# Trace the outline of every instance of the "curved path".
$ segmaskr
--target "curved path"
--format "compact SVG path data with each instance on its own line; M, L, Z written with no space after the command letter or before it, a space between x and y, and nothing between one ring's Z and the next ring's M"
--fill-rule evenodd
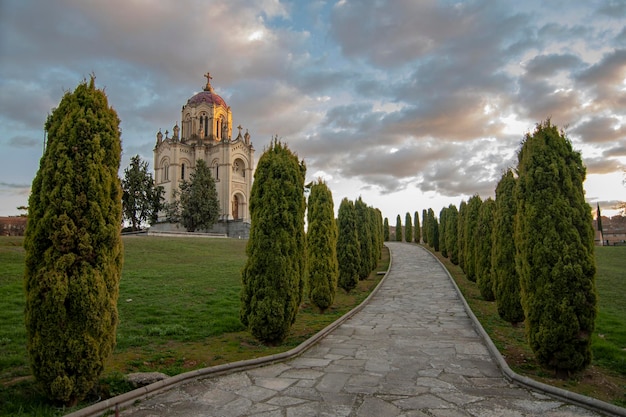
M595 416L599 414L510 383L505 379L473 325L444 268L424 249L418 246L396 242L387 242L393 257L392 267L379 291L363 309L299 357L280 363L212 378L200 379L176 387L121 411L120 416L150 417L165 416L253 416L262 417L345 416L365 417L410 416L460 417L465 416Z

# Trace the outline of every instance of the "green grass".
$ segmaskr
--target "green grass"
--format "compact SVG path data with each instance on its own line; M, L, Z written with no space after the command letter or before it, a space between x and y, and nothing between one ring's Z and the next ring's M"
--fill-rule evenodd
M124 240L125 261L121 279L118 306L121 322L118 328L116 349L108 363L97 392L77 408L83 407L100 398L107 398L131 390L122 375L138 371L159 371L171 375L205 367L287 351L301 343L360 303L381 279L377 272L388 269L389 258L386 250L378 268L350 294L338 291L334 305L324 314L319 314L307 303L303 303L289 336L282 345L270 347L260 344L245 330L239 321L240 270L246 261L245 240L132 236L126 236ZM58 409L50 406L38 392L31 376L25 346L23 273L24 261L23 238L0 237L0 390L0 416L61 416L72 410Z
M593 337L592 346L595 363L626 376L626 246L610 247L596 247L597 273L597 278L596 282L598 294L598 314L596 322L596 331Z
M626 247L595 247L597 267L596 283L599 302L596 328L592 340L593 363L586 370L565 380L555 378L553 372L542 368L534 358L533 354L525 339L524 326L513 327L498 316L495 302L484 301L475 282L468 281L460 267L453 264L439 253L434 253L451 274L477 318L513 371L546 383L621 406L626 406L626 319L626 278L623 273L626 269Z

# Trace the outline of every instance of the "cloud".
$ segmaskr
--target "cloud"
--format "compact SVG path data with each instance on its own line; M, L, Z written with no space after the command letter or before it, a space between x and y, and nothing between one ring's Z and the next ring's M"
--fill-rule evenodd
M606 158L603 156L601 157L585 158L584 163L587 169L587 174L608 174L623 170L625 166L616 159L612 158Z
M626 18L626 5L623 1L617 0L610 0L601 3L600 7L597 10L597 14L614 19Z
M23 184L19 183L7 182L2 181L1 183L0 181L0 188L10 189L15 190L19 190L28 189L30 188L30 184Z
M572 131L572 133L582 138L582 141L586 143L596 143L611 142L626 138L626 124L621 125L618 117L612 115L610 116L600 116L589 119L577 125Z
M526 70L528 75L533 78L547 78L556 75L561 71L570 72L576 70L582 64L582 60L578 56L571 54L550 54L546 55L539 55L531 59L526 65Z
M43 135L39 138L35 138L31 136L21 135L17 135L8 139L7 144L12 147L19 148L43 148Z

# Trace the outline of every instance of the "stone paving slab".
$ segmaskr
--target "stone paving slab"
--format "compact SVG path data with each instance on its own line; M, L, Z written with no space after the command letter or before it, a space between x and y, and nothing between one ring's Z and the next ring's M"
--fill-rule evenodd
M368 417L431 417L506 416L591 417L599 414L508 382L492 358L483 340L475 330L461 300L443 267L424 249L416 245L387 241L393 257L392 267L380 290L363 309L299 357L280 363L222 376L195 380L150 398L120 412L120 416L151 417L170 416L202 417L211 416L289 417L324 416Z

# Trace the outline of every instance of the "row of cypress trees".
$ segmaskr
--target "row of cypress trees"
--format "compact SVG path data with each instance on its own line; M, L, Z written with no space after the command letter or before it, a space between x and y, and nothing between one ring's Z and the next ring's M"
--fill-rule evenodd
M417 210L414 214L413 222L409 212L406 213L405 218L405 226L403 231L402 223L400 215L397 216L395 230L395 240L398 241L414 242L419 243L421 240L421 229ZM388 218L384 218L383 229L384 241L389 241L391 236L389 222Z
M47 143L33 182L29 203L29 218L25 234L25 273L27 349L33 374L43 393L58 405L74 406L94 388L115 345L118 316L117 305L123 257L121 234L123 192L118 174L121 157L120 121L114 109L110 107L105 93L95 87L95 76L84 82L73 91L67 92L46 122ZM332 195L322 180L312 185L308 211L309 233L304 232L305 199L304 190L305 165L283 144L276 140L259 160L250 201L251 234L247 247L248 260L242 271L241 320L258 339L271 343L283 341L294 321L307 284L309 299L322 311L332 305L339 276L343 279L339 285L347 291L354 287L351 280L366 277L376 265L381 253L383 224L380 212L366 205L361 199L349 204L350 215L340 208L339 219L334 219ZM191 229L201 226L191 212ZM136 171L141 172L140 160L134 159ZM198 193L203 200L213 200L212 196ZM137 207L136 203L125 199L127 206ZM197 176L204 171L200 164Z
M483 200L477 194L460 203L459 210L453 205L441 209L438 221L431 209L423 211L423 241L462 268L468 280L475 282L485 300L496 302L499 316L515 325L524 320L527 340L539 362L560 376L583 369L591 363L591 341L596 313L594 242L591 208L585 201L583 186L586 171L579 152L575 151L563 132L546 120L536 126L535 132L526 135L518 151L518 167L504 172L495 190L496 198Z
M277 344L284 340L294 322L306 288L309 301L322 312L333 304L338 286L348 292L356 286L359 279L365 279L376 266L381 255L383 239L383 223L380 211L366 205L360 197L354 202L343 199L338 211L338 218L334 219L334 205L331 191L321 179L311 184L307 210L304 190L305 164L284 144L275 139L259 160L256 170L250 200L251 230L246 250L248 258L242 272L240 319L254 337L267 344ZM304 216L306 210L308 221L308 234L304 229Z

